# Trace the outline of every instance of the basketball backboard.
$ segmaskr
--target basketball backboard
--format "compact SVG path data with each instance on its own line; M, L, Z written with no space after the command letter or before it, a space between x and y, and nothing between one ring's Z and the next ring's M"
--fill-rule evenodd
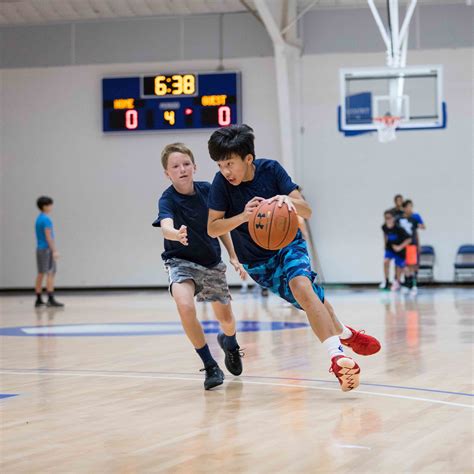
M377 123L383 117L391 116L399 118L397 130L439 129L446 127L446 106L443 101L442 86L442 66L436 65L424 65L401 68L385 67L340 69L340 78L339 130L346 135L355 135L377 130Z

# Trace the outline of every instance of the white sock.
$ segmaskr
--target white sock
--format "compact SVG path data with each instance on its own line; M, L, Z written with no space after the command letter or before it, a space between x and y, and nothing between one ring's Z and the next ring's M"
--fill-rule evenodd
M321 343L323 344L323 345L326 349L331 359L335 356L342 355L344 355L344 353L342 345L338 336L331 336Z
M346 327L343 323L339 323L342 325L343 329L341 333L339 335L340 339L346 339L350 338L353 334L351 330Z

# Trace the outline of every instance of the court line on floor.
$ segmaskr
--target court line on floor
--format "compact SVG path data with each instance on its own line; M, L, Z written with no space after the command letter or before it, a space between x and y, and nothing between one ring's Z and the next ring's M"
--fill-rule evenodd
M185 377L142 375L111 374L103 373L90 373L64 372L26 371L20 372L4 371L0 371L0 374L19 375L30 375L52 377L50 376L89 377L116 378L141 379L170 380L189 381L197 381L202 383L202 379ZM388 394L360 390L356 390L350 394L355 395L362 394L390 398L418 401L457 407L468 408L472 409L474 406L453 402L416 397L402 395ZM311 385L278 383L251 381L246 380L245 384L294 388L305 388L314 390L331 391L341 392L339 388L317 387ZM226 384L238 382L231 380L226 382Z
M0 371L21 371L36 370L46 372L50 372L59 371L63 372L68 371L82 373L96 373L98 372L110 374L154 375L169 375L190 376L200 377L200 375L191 373L171 372L167 372L147 371L143 372L137 371L113 370L74 369L49 369L45 368L33 369L11 368L10 369L0 368ZM435 389L404 386L363 382L360 386L396 389L434 393L462 396L474 398L474 394L462 392L458 392ZM337 380L313 379L309 378L287 377L271 376L249 375L241 375L241 379L253 378L271 380L286 380L308 382L313 382L331 384L338 384Z
M349 449L358 449L367 450L371 450L372 448L370 447L359 445L338 444L337 444L334 445L337 447Z

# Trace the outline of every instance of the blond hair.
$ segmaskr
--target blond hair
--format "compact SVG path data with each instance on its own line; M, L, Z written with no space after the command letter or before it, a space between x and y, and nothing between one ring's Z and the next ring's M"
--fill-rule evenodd
M168 161L169 157L172 153L177 152L185 154L189 156L193 164L195 164L194 156L192 152L185 144L181 143L173 143L165 146L161 154L161 162L164 169L166 170L168 165Z

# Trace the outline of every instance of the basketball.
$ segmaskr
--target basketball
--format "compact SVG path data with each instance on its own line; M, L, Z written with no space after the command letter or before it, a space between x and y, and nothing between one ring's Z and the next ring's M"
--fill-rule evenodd
M286 246L293 241L298 230L298 220L296 212L290 212L286 203L279 207L277 201L270 203L267 201L263 201L255 210L251 216L249 222L249 232L254 242L261 247L270 250L277 250Z

